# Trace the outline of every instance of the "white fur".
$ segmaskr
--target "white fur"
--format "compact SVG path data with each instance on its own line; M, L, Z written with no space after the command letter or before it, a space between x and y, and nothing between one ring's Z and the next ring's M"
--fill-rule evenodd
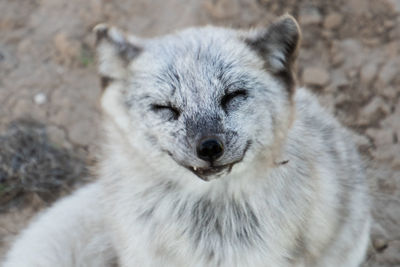
M100 185L94 184L85 187L79 190L72 195L58 202L55 206L39 215L21 235L17 240L9 253L3 266L16 267L39 267L50 266L69 267L73 266L80 267L104 267L109 266L115 258L115 253L111 245L109 234L103 224L103 215L98 200Z
M156 240L149 237L154 236L152 225L137 224L132 213L141 208L142 203L135 196L138 191L142 190L163 177L154 177L154 181L147 178L145 168L138 168L128 160L126 153L121 153L120 148L116 147L110 151L110 158L117 161L122 175L129 174L128 179L114 180L112 173L107 173L109 168L105 167L102 181L88 186L56 204L53 208L39 216L15 243L4 266L8 267L41 266L105 266L114 256L113 243L119 255L122 266L209 266L207 262L203 262L200 255L196 255L187 240L176 235L182 225L169 222L171 214L163 213L169 210L168 206L174 205L174 199L167 199L160 205L158 217L164 225ZM277 167L269 171L265 177L259 177L261 173L265 173L263 166L257 166L244 177L227 177L208 183L196 179L182 171L180 180L185 182L185 195L216 194L230 193L239 197L241 192L251 192L253 205L259 205L257 198L261 187L269 187L269 203L262 204L266 230L266 235L270 236L271 246L268 250L262 252L256 249L252 251L228 251L231 259L220 266L349 266L358 266L364 257L369 234L369 219L365 218L363 233L358 240L351 240L354 249L347 258L335 254L334 250L323 251L327 256L319 259L312 265L306 260L290 265L281 257L286 253L285 249L293 243L297 212L305 207L296 207L296 203L291 203L292 207L286 207L286 216L290 222L292 216L294 225L282 225L274 219L274 208L283 209L280 199L284 180L288 179L285 166ZM316 165L316 176L312 178L314 184L308 190L309 200L313 205L306 219L311 222L308 230L314 246L308 249L318 258L322 247L333 236L339 234L330 227L337 217L333 209L337 204L336 196L338 189L337 178L334 174L334 169ZM318 107L313 98L301 89L297 98L306 97L312 99L312 111L320 116L323 111ZM296 140L298 134L305 131L297 122L289 133L289 139ZM176 249L175 255L163 254L162 249ZM317 194L310 191L317 187ZM226 179L232 180L228 187ZM104 210L106 206L105 218L102 217ZM342 238L348 238L344 232ZM248 179L253 179L249 185Z
M121 267L145 267L171 266L178 267L256 267L275 266L356 267L362 262L368 241L370 220L368 205L368 194L364 179L362 163L347 131L319 105L315 97L301 87L289 98L282 82L264 70L262 59L237 38L235 31L209 27L204 29L192 29L179 34L151 41L140 56L113 77L123 77L112 82L105 92L102 101L106 137L98 171L99 181L80 190L38 217L19 238L8 255L4 267L41 266L110 266L116 258ZM201 180L183 165L203 167L207 164L196 157L191 143L196 142L198 133L185 136L188 125L205 116L221 116L224 127L235 131L237 138L230 140L233 152L226 148L227 162L243 154L243 159L221 175L208 182ZM219 56L221 61L234 59L224 73L233 79L244 74L255 79L241 86L253 86L249 99L240 99L228 115L215 107L222 92L220 81L212 75L220 69L215 62L207 66L207 61ZM182 114L177 120L169 120L148 108L152 101L166 100L182 105ZM180 76L180 92L172 96L168 84L153 80L161 76L172 61L175 65L175 76ZM112 44L107 48L100 46L100 54L112 55ZM248 138L253 141L247 152L244 147ZM104 55L100 66L110 67ZM276 55L285 60L281 51L271 51ZM211 120L204 120L205 128ZM201 88L208 88L198 94Z

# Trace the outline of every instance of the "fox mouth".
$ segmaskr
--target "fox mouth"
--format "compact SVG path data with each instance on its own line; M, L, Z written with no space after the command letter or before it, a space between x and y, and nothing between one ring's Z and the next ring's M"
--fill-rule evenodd
M200 167L185 165L176 160L171 152L167 150L164 150L171 158L181 166L187 169L201 179L205 181L210 181L219 177L223 175L224 174L229 174L231 171L234 165L242 161L252 143L253 142L249 141L246 144L245 148L241 157L241 158L230 163L222 165L218 165L216 166L212 164L211 166L207 167Z
M225 170L226 170L228 174L232 169L233 165L238 162L235 162L230 164L219 166L213 166L204 168L200 168L191 166L186 166L186 168L190 170L193 173L200 178L205 181L209 181L211 176L215 176L217 177L221 175L222 175Z

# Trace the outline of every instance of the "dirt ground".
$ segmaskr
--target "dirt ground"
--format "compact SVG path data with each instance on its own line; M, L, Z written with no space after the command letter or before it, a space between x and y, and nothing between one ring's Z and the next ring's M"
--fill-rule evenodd
M90 30L100 21L113 24L137 35L149 37L167 33L187 26L211 24L245 28L265 24L285 12L291 13L299 20L303 33L303 40L298 63L299 83L312 89L319 97L322 103L337 116L343 124L354 130L354 136L366 160L373 204L372 210L375 221L373 225L371 248L365 266L400 266L400 33L400 0L379 0L375 1L357 0L316 1L294 0L132 0L0 0L0 129L4 132L8 122L21 118L29 117L46 125L49 139L60 147L74 153L84 160L89 167L93 164L97 150L98 126L99 117L98 100L100 92L93 54L93 35ZM0 213L0 260L13 238L37 211L50 204L53 199L43 197L39 194L32 194L21 204Z

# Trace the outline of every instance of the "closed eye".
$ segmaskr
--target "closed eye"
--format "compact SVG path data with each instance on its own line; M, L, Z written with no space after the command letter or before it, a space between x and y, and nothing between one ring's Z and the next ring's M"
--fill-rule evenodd
M221 100L221 104L222 108L226 111L233 100L240 97L246 98L247 96L247 91L245 90L238 90L231 93L229 93L223 96Z
M171 105L153 104L152 103L151 108L152 110L157 113L167 113L172 116L169 118L176 120L178 119L181 113L181 111L177 108Z

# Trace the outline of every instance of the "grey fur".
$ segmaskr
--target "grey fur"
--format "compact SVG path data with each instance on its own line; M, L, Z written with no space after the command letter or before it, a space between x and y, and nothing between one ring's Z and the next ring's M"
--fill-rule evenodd
M268 27L252 31L240 31L215 27L193 28L163 37L146 40L135 38L113 29L98 46L100 74L114 78L101 99L106 135L98 172L101 180L66 200L72 210L69 223L94 217L99 224L103 239L95 252L104 250L110 242L110 250L115 252L121 266L173 267L260 267L271 266L354 267L360 264L364 256L368 240L370 218L368 204L369 199L361 160L347 130L321 108L315 97L302 88L295 89L294 63L299 45L300 33L296 21L288 15ZM64 208L57 206L27 232L36 233L36 238L22 237L10 254L10 264L5 267L18 266L18 257L35 240L47 238L45 244L59 243L73 247L77 240L67 235L60 235L57 230L44 234L45 225L64 225L55 214ZM196 149L199 139L216 136L223 142L224 154L210 163L197 156ZM134 57L121 60L120 43L142 48ZM85 205L84 211L95 211L94 215L86 217L74 210L75 202ZM77 228L85 235L96 237L99 233L81 226ZM51 247L45 250L52 255L64 254ZM39 266L52 266L50 260L40 258L46 263ZM57 241L50 239L54 235Z
M293 72L293 65L296 58L300 37L299 27L295 21L290 17L285 17L274 23L268 28L256 35L255 37L247 38L246 41L265 61L265 68L273 74L284 83L289 93L293 93L295 85L295 76ZM277 61L284 67L280 68L276 68L270 61ZM277 56L275 52L278 47L282 55Z

